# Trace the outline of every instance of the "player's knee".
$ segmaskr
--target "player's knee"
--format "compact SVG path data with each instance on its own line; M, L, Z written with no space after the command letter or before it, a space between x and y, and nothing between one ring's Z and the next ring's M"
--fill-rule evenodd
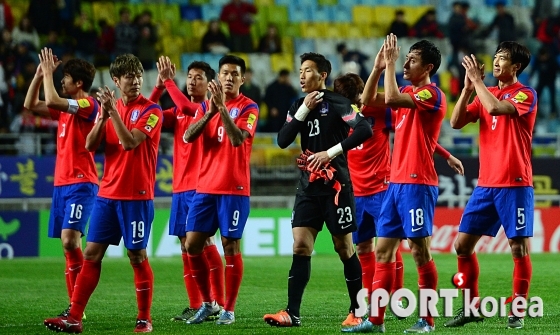
M228 256L232 256L236 254L240 253L240 240L238 239L222 239L222 243L224 251L224 255Z
M358 255L366 254L374 251L373 242L370 240L367 241L361 242L357 244L356 245L356 251Z
M63 238L62 241L62 245L65 251L72 251L76 249L81 247L81 239L65 238Z
M523 243L525 242L524 240L510 239L509 242L511 250L512 256L515 258L520 258L526 256L529 252L527 243Z
M131 263L134 264L138 264L142 262L147 259L147 255L145 249L141 250L129 250L128 249L127 254Z
M302 243L298 243L294 242L293 249L293 253L297 255L306 256L311 256L313 250L313 246L311 246L311 247L306 244Z
M460 256L467 256L471 255L473 251L473 247L472 247L463 241L459 239L457 239L454 244L454 247L457 255Z
M411 253L416 264L418 266L424 265L430 261L431 257L429 250L429 249L419 245L415 245L411 250Z

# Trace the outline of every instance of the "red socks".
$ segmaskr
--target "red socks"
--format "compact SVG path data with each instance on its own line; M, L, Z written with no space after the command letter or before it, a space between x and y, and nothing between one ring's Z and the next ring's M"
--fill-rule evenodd
M391 293L395 292L395 291L404 287L404 265L402 255L400 249L401 248L398 248L396 254L396 261L395 278Z
M528 297L528 293L531 279L532 275L532 264L529 255L518 258L513 258L514 262L513 281L513 298L520 296L524 297L526 300Z
M465 282L464 288L470 290L470 295L471 299L474 297L479 297L479 288L478 282L480 270L479 265L477 258L476 253L472 253L471 255L467 256L458 256L458 272L463 273Z
M210 283L209 276L209 268L207 263L206 258L203 254L194 255L192 254L188 254L189 262L192 276L196 283L201 296L203 302L212 302Z
M209 267L212 299L216 301L220 306L224 306L224 267L222 259L219 253L216 245L211 245L203 248L203 254L205 257Z
M370 292L373 292L377 289L384 289L389 293L394 283L395 273L395 269L396 263L392 262L390 263L376 263L374 275ZM373 318L373 310L371 311L369 319L372 323L376 325L380 325L384 323L384 316L386 307L379 307L377 316ZM374 305L379 303L372 302L372 309L375 308Z
M64 252L66 260L65 276L66 280L67 290L70 302L71 301L76 279L82 268L84 260L82 250L80 247L70 251L65 250Z
M374 252L370 252L363 254L358 254L358 255L362 270L362 284L364 288L368 289L368 298L370 295L370 289L372 284L375 271L375 256Z
M230 256L225 256L226 262L225 274L226 282L226 301L224 306L224 310L229 311L234 311L235 304L238 296L239 290L241 284L243 273L243 263L242 258L240 253Z
M202 300L196 283L193 277L192 278L190 267L188 255L187 253L182 253L183 267L183 277L185 286L189 300L189 307L196 309L200 308L202 304Z
M70 310L70 314L71 318L77 321L81 321L82 319L85 308L91 295L95 289L99 281L101 270L101 262L96 262L84 260L80 274L77 278L72 297L72 302Z
M436 290L438 281L438 276L436 267L433 259L427 263L417 268L419 277L418 284L419 288L430 289ZM433 317L430 315L425 318L427 322L430 326L434 326L434 322Z
M150 313L152 301L154 279L152 270L149 264L148 259L146 259L138 264L131 264L133 268L134 272L134 281L136 289L137 302L138 306L138 314L137 319L146 320L150 320L151 322L151 317Z

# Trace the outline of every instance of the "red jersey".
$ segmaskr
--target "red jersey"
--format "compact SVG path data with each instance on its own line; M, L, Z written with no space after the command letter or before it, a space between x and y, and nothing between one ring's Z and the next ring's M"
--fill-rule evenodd
M135 128L146 134L147 138L133 150L125 151L117 135L111 119L106 122L105 168L98 196L115 200L153 200L158 150L163 115L160 106L141 96L125 105L120 98L117 102L117 111L126 127L130 131Z
M467 112L476 120L480 119L480 164L478 186L489 187L502 187L533 186L532 177L531 151L532 147L532 137L537 111L537 96L535 90L518 82L502 89L497 86L488 88L491 93L500 100L505 100L511 103L516 109L517 113L506 115L493 116L489 114L477 97L467 107Z
M240 129L249 132L250 136L238 147L233 146L226 133L219 113L213 116L204 129L198 141L202 141L201 145L203 151L200 166L198 183L196 190L199 193L250 196L250 157L254 135L256 130L259 112L257 104L240 93L239 96L225 103L231 117ZM209 105L204 101L201 109L204 114L209 111Z
M362 144L350 150L347 154L349 171L354 190L355 196L366 196L378 193L387 189L389 181L390 169L390 156L389 133L393 129L394 113L390 108L364 106L361 111L365 118L372 127L373 135Z
M399 91L410 95L416 106L415 108L398 108L396 112L395 127L395 135L391 169L391 183L416 184L438 186L438 178L435 170L433 156L439 135L442 121L447 111L446 96L434 83L413 90L412 86L401 87Z
M203 113L198 111L194 118L184 114L177 108L171 108L163 112L164 118L163 128L172 128L174 131L173 169L173 193L179 193L196 189L198 178L198 170L200 165L201 151L200 145L201 141L194 141L190 143L184 141L183 137L190 124L198 121Z
M57 141L57 155L54 178L54 186L60 186L87 182L98 184L99 182L93 152L89 152L86 148L86 138L93 127L95 119L99 110L99 103L92 97L88 97L81 99L75 100L78 106L77 113L73 113L63 112L49 108L50 114L53 120L58 120Z

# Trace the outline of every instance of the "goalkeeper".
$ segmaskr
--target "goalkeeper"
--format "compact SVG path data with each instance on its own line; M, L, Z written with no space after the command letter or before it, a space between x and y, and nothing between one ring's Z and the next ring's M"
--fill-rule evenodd
M331 234L335 249L344 265L344 273L350 299L349 313L358 307L357 294L362 287L361 278L361 267L353 246L351 233L356 230L355 215L355 202L349 174L346 152L362 143L372 135L371 127L360 113L357 107L346 98L330 91L326 90L326 81L331 71L331 63L323 56L316 53L306 53L301 55L300 82L302 90L307 96L296 101L289 110L286 122L278 134L278 143L281 148L287 148L301 133L301 148L303 152L298 161L301 172L292 214L293 250L293 259L288 279L288 304L286 309L274 314L266 314L263 320L273 326L284 327L301 326L300 307L304 290L310 278L311 260L315 240L324 223ZM350 128L354 128L352 134L348 136Z

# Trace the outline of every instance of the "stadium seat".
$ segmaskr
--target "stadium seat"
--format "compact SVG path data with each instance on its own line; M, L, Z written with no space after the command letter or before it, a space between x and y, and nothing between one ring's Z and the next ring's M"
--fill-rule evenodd
M228 54L234 55L238 57L239 57L244 60L247 68L250 67L252 67L251 64L249 56L247 53L236 52L232 52Z
M167 0L168 3L172 4L185 5L189 4L189 0Z
M118 19L116 14L115 5L111 2L93 2L92 6L94 17L95 22L97 22L101 19L105 19L109 24L114 26Z
M192 5L203 5L211 2L211 0L189 0L189 3Z
M282 51L286 53L294 53L294 51L293 38L289 37L281 37L282 45Z
M176 24L172 24L171 27L172 35L186 38L190 38L193 37L192 27L190 21L182 20Z
M396 8L391 6L376 6L372 11L371 15L374 21L372 22L379 31L384 34L379 36L384 36L388 30L394 18L394 15ZM405 17L407 16L405 13Z
M326 25L325 26L324 37L329 38L340 38L344 37L346 34L345 28L346 30L347 26L341 23L336 23L332 22Z
M292 2L292 0L275 0L276 5L280 5L287 6L291 4Z
M352 19L352 14L351 7L344 6L339 4L339 5L327 7L327 10L331 11L330 16L334 22L345 23L350 22Z
M183 53L181 56L181 63L180 61L182 71L186 72L188 67L192 62L197 61L202 61L204 56L200 53Z
M315 40L316 44L316 52L324 55L331 54L336 54L336 47L337 43L341 40L338 40L330 38L319 38Z
M329 6L327 7L336 6L338 4L338 0L318 0L317 3L320 6Z
M260 11L266 12L266 15L268 22L278 24L287 24L290 20L289 21L288 7L286 6L268 6L263 8L259 8L259 12Z
M185 52L184 43L185 39L178 38L171 36L163 36L162 40L163 50L164 54L170 58L172 62L176 64L176 66L180 66L180 61L181 54Z
M359 5L363 3L363 1L361 0L338 0L338 5L345 6L350 8L354 6L355 5Z
M333 12L328 10L328 7L324 6L320 6L310 10L310 14L311 14L310 18L312 22L329 22L334 20L334 17ZM330 16L333 15L332 17Z
M302 22L301 25L301 33L302 37L307 38L315 38L324 37L325 35L325 28L326 24L324 23L314 23Z
M180 8L181 19L188 21L201 20L202 18L202 10L200 6L188 5L181 5Z
M259 11L269 6L273 6L275 5L275 1L273 0L254 0L254 5L258 7Z
M372 11L372 7L363 5L357 5L353 7L352 8L352 18L354 19L351 21L357 24L372 24L376 18L373 14Z
M213 3L211 4L205 4L201 6L202 12L202 20L206 21L210 21L210 20L219 18L220 16L222 7Z
M178 4L164 4L160 7L161 13L161 20L166 22L170 22L174 24L178 24L181 20L180 8Z
M296 23L287 23L283 28L283 30L282 35L288 37L297 38L301 37L301 28L300 24Z
M217 71L219 66L219 61L223 56L224 55L208 53L204 53L203 55L202 53L202 61L206 62L207 63L214 69Z
M295 52L298 55L308 52L313 52L316 50L315 45L315 40L311 39L297 38L294 40Z
M292 5L288 6L288 12L290 21L293 22L298 23L303 22L307 22L308 20L311 16L311 11L312 11L311 7L303 6Z
M270 62L271 68L274 73L278 73L280 70L285 69L290 70L288 71L293 72L294 70L292 59L293 55L288 53L280 53L276 54L272 54L270 58Z
M202 39L208 28L208 23L201 20L195 20L191 22L193 37L194 37Z

